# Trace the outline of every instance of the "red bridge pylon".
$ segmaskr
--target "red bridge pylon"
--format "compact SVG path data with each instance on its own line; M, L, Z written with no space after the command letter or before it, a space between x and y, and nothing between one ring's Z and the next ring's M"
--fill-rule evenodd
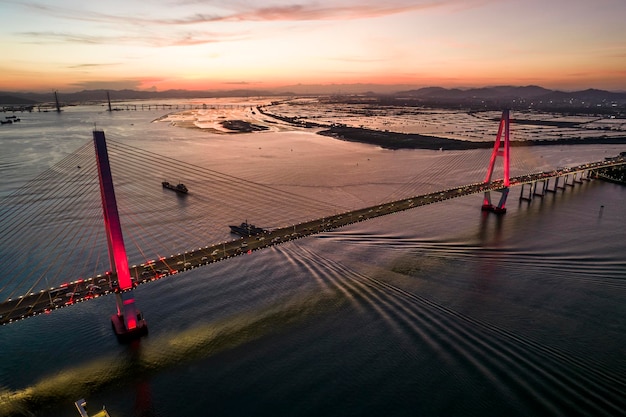
M117 313L111 316L113 328L119 340L125 341L147 334L147 325L141 313L137 308L131 291L133 287L121 227L114 189L104 131L93 131L93 137L97 163L106 233L109 253L110 264L113 276L117 278L117 284L113 285L116 293Z
M495 206L492 204L490 191L485 191L482 208L483 211L491 211L500 214L506 213L505 205L509 190L510 181L509 170L510 163L509 128L509 109L503 111L500 122L486 177L484 182L488 186L492 186L492 176L497 157L499 156L503 157L503 173L502 188L495 190L501 193L501 197L499 203ZM504 129L504 142L502 145L502 135Z

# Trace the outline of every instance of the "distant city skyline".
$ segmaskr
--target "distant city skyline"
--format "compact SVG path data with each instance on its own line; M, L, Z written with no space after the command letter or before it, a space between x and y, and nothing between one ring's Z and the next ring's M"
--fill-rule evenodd
M567 91L593 88L626 92L626 26L622 21L626 13L626 2L619 0L584 1L580 0L523 1L467 0L393 0L384 2L367 0L302 1L264 0L253 2L214 0L156 0L149 3L137 0L112 0L100 3L58 0L52 3L37 1L0 0L3 24L0 28L0 91L78 91L86 89L186 90L275 90L287 86L304 85L329 91L371 86L390 89L434 86L467 88L500 85L534 85Z

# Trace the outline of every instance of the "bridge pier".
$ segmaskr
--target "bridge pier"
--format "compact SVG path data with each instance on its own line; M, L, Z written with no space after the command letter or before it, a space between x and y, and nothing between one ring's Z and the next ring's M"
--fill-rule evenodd
M537 196L543 198L545 195L547 185L546 180L539 180L534 183L534 189L533 196ZM541 190L539 193L537 190L538 187L537 187L540 182L541 184Z
M537 197L544 198L546 191L550 191L552 190L547 190L548 180L538 180L528 183L523 183L521 187L521 191L519 199L522 201L532 201L533 197ZM526 195L524 194L526 185L529 185L528 194Z
M533 190L533 186L531 182L528 193L528 197L524 195L525 187L527 184L523 183L525 184L522 184L521 189L519 200L522 201L526 201L530 202L532 200Z
M573 176L573 183L583 184L582 183L584 182L580 179L577 179L577 177L578 173L574 173Z
M120 341L127 341L147 334L147 326L142 314L138 309L132 296L127 293L117 293L116 294L117 313L110 316L114 331Z
M581 175L581 180L584 181L591 181L590 177L591 173L591 171L589 170L585 170Z
M490 191L485 192L483 204L481 208L482 211L489 211L493 212L497 214L503 214L507 212L505 206L509 191L508 187L494 191L501 193L500 199L497 205L494 206L491 202L491 198Z

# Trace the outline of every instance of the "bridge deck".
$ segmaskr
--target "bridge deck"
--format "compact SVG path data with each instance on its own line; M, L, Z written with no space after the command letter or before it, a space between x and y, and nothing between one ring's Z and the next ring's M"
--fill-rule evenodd
M134 285L150 282L191 269L206 265L291 240L339 228L354 223L446 200L483 192L502 189L502 180L489 183L476 183L434 192L341 213L285 227L274 229L261 234L216 244L131 267L130 272ZM10 299L0 303L0 324L6 324L32 316L49 313L54 310L118 291L116 277L110 273L71 282L56 288L45 289L16 299ZM531 183L593 170L626 164L626 158L615 158L610 160L585 164L574 167L510 178L510 186Z

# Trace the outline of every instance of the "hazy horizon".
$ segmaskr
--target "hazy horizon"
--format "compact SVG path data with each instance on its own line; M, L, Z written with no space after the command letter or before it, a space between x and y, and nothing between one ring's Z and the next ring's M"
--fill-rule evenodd
M223 1L157 0L148 6L136 0L114 0L102 4L62 0L49 4L33 1L0 0L4 24L0 29L0 42L3 52L1 91L73 91L104 89L225 91L234 89L273 90L298 86L333 88L369 85L381 88L441 86L447 88L470 88L501 85L536 85L551 89L570 91L592 88L613 91L626 91L626 47L622 41L626 36L626 28L621 21L626 12L626 3L620 0L574 1L557 0L547 3L536 0L522 2L485 0L395 0L383 3L369 0L310 1L266 0L256 3Z
M616 93L626 93L626 88L612 90L593 87L594 86L577 89L564 89L550 88L540 85L507 85L503 84L493 85L447 87L439 85L395 85L355 83L351 84L340 84L331 83L327 84L300 84L279 86L272 88L228 88L199 90L184 88L158 89L150 88L146 89L132 88L108 88L104 87L60 90L51 87L43 90L6 90L0 89L0 93L17 94L51 94L56 91L60 94L72 94L87 91L97 91L101 90L112 91L130 91L164 93L169 91L206 92L213 93L241 91L256 91L274 94L289 93L319 95L330 94L360 94L364 93L391 94L405 91L432 88L456 89L463 91L475 89L484 89L504 87L520 88L531 87L544 88L548 90L566 92L574 92L588 90L601 90Z

